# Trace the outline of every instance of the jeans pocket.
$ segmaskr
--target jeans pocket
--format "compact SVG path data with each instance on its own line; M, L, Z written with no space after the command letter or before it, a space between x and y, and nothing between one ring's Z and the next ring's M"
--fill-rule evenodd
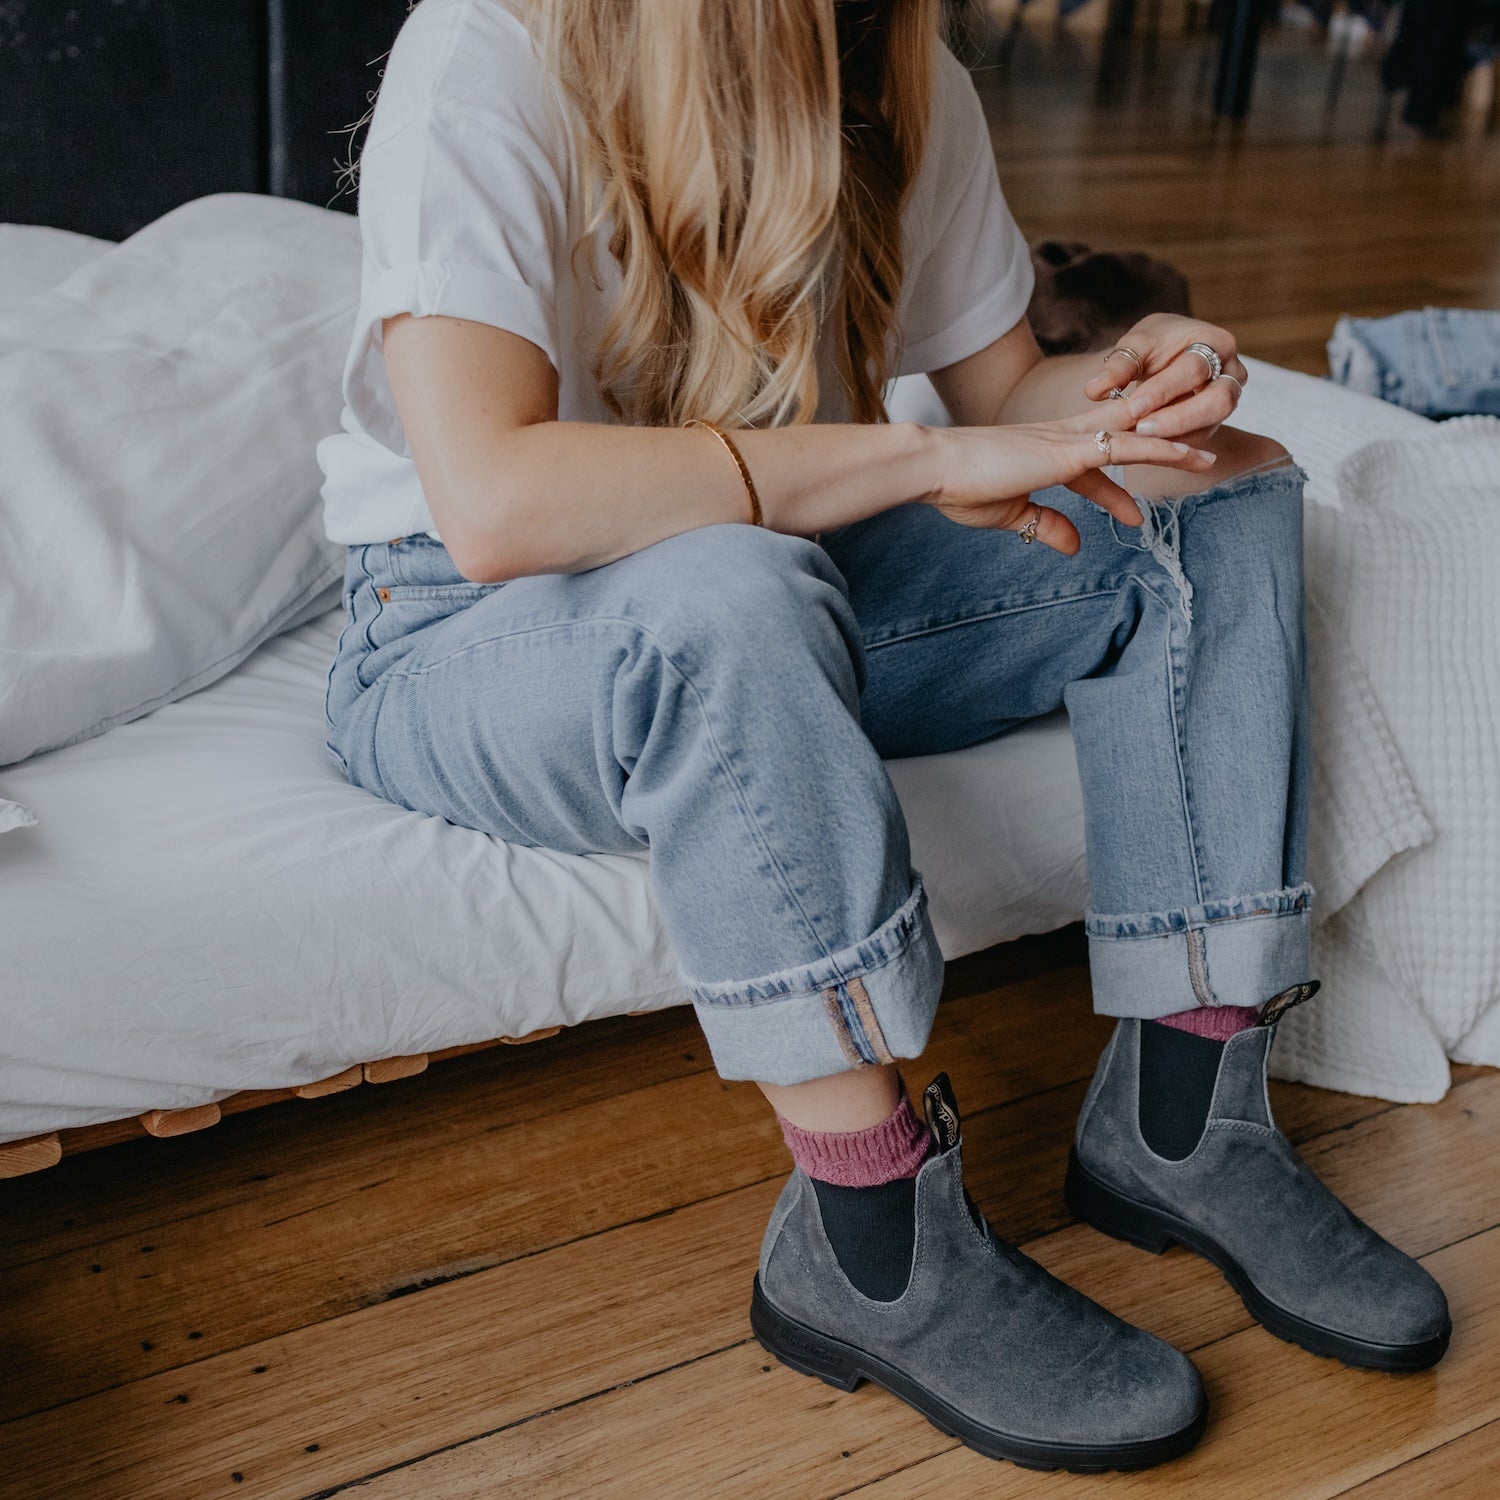
M369 688L384 671L407 654L422 633L457 614L473 607L506 585L472 583L467 581L430 584L375 581L355 595L354 612L361 654L354 670L360 688Z

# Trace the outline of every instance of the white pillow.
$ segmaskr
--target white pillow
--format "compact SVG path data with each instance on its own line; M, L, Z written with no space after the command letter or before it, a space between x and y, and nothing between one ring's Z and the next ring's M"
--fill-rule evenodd
M284 199L221 194L186 204L79 267L58 284L0 312L0 766L100 733L218 679L266 639L332 602L344 552L323 538L315 444L339 423L340 373L357 302L359 229L350 217Z
M57 285L75 270L113 248L115 242L47 226L0 224L0 320L8 318L30 298Z

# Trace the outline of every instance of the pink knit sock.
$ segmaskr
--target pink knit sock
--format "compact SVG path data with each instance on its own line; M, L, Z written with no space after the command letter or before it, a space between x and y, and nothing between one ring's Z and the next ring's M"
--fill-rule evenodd
M1157 1023L1221 1042L1228 1040L1240 1032L1257 1024L1260 1013L1258 1007L1228 1006L1207 1006L1156 1018Z
M881 1123L863 1130L850 1132L820 1132L805 1130L778 1114L783 1136L796 1164L812 1179L843 1187L872 1187L915 1175L932 1152L934 1137L918 1117L905 1093L894 1112Z

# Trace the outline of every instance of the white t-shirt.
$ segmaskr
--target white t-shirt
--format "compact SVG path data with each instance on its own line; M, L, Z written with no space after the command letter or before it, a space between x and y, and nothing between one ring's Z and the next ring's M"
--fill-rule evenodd
M583 228L583 197L558 90L540 68L525 28L502 0L422 0L406 21L390 54L361 159L359 210L363 244L362 296L343 382L342 430L319 444L327 534L335 543L358 544L435 530L389 388L382 351L382 320L400 314L452 316L509 330L543 349L558 373L560 420L610 421L592 372L597 343L620 278L602 232L578 249L576 278L568 257ZM907 270L897 318L898 374L944 367L989 345L1023 317L1034 282L1028 249L1002 197L983 111L966 71L944 47L939 53L933 117L924 162L904 215ZM848 419L835 383L824 381L819 420Z

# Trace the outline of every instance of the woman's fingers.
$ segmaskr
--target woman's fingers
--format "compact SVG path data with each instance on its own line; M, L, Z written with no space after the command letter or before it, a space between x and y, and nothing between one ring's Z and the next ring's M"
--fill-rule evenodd
M1109 391L1124 388L1144 373L1144 364L1132 359L1119 346L1105 354L1103 368L1086 383L1085 394L1092 400L1107 399Z
M1087 497L1125 525L1140 526L1143 516L1131 495L1099 471L1107 465L1154 465L1200 472L1212 466L1215 455L1179 441L1104 428L1089 429L1075 418L1033 426L939 429L945 448L942 476L929 502L951 519L965 525L1023 531L1032 516L1037 521L1033 538L1071 556L1080 544L1072 523L1061 513L1037 506L1031 495L1052 485L1064 485Z
M1125 489L1098 471L1106 465L1150 464L1199 471L1210 468L1216 455L1181 442L1143 436L1132 432L1115 432L1108 435L1107 450L1101 448L1095 435L1082 439L1088 448L1079 448L1080 455L1087 455L1087 467L1072 477L1061 480L1067 487L1088 498L1117 519L1128 525L1140 525L1143 518L1138 505Z
M1182 438L1191 433L1211 433L1231 416L1239 401L1239 389L1231 379L1215 379L1188 395L1159 408L1136 425L1135 430L1143 435Z
M1107 443L1101 446L1093 436L1075 439L1079 456L1085 459L1084 467L1096 469L1108 465L1126 465L1149 464L1195 471L1207 470L1215 461L1215 455L1209 451L1195 448L1183 441L1144 435L1137 432L1114 432L1109 435Z
M1019 523L1010 528L1023 535L1030 522L1035 521L1035 527L1031 533L1036 541L1068 556L1076 555L1081 546L1080 536L1072 522L1059 511L1033 502L1027 506Z
M1139 526L1144 518L1137 503L1124 488L1096 469L1090 469L1068 483L1066 487L1097 505L1115 518L1128 525Z
M937 508L955 522L972 527L1016 532L1066 555L1075 555L1081 546L1081 540L1074 524L1059 511L1036 503L1028 497L1018 508L1014 498L957 505L938 501Z
M1176 356L1166 367L1141 383L1128 399L1128 409L1133 417L1140 419L1208 384L1210 371L1206 359L1195 352L1184 351Z

